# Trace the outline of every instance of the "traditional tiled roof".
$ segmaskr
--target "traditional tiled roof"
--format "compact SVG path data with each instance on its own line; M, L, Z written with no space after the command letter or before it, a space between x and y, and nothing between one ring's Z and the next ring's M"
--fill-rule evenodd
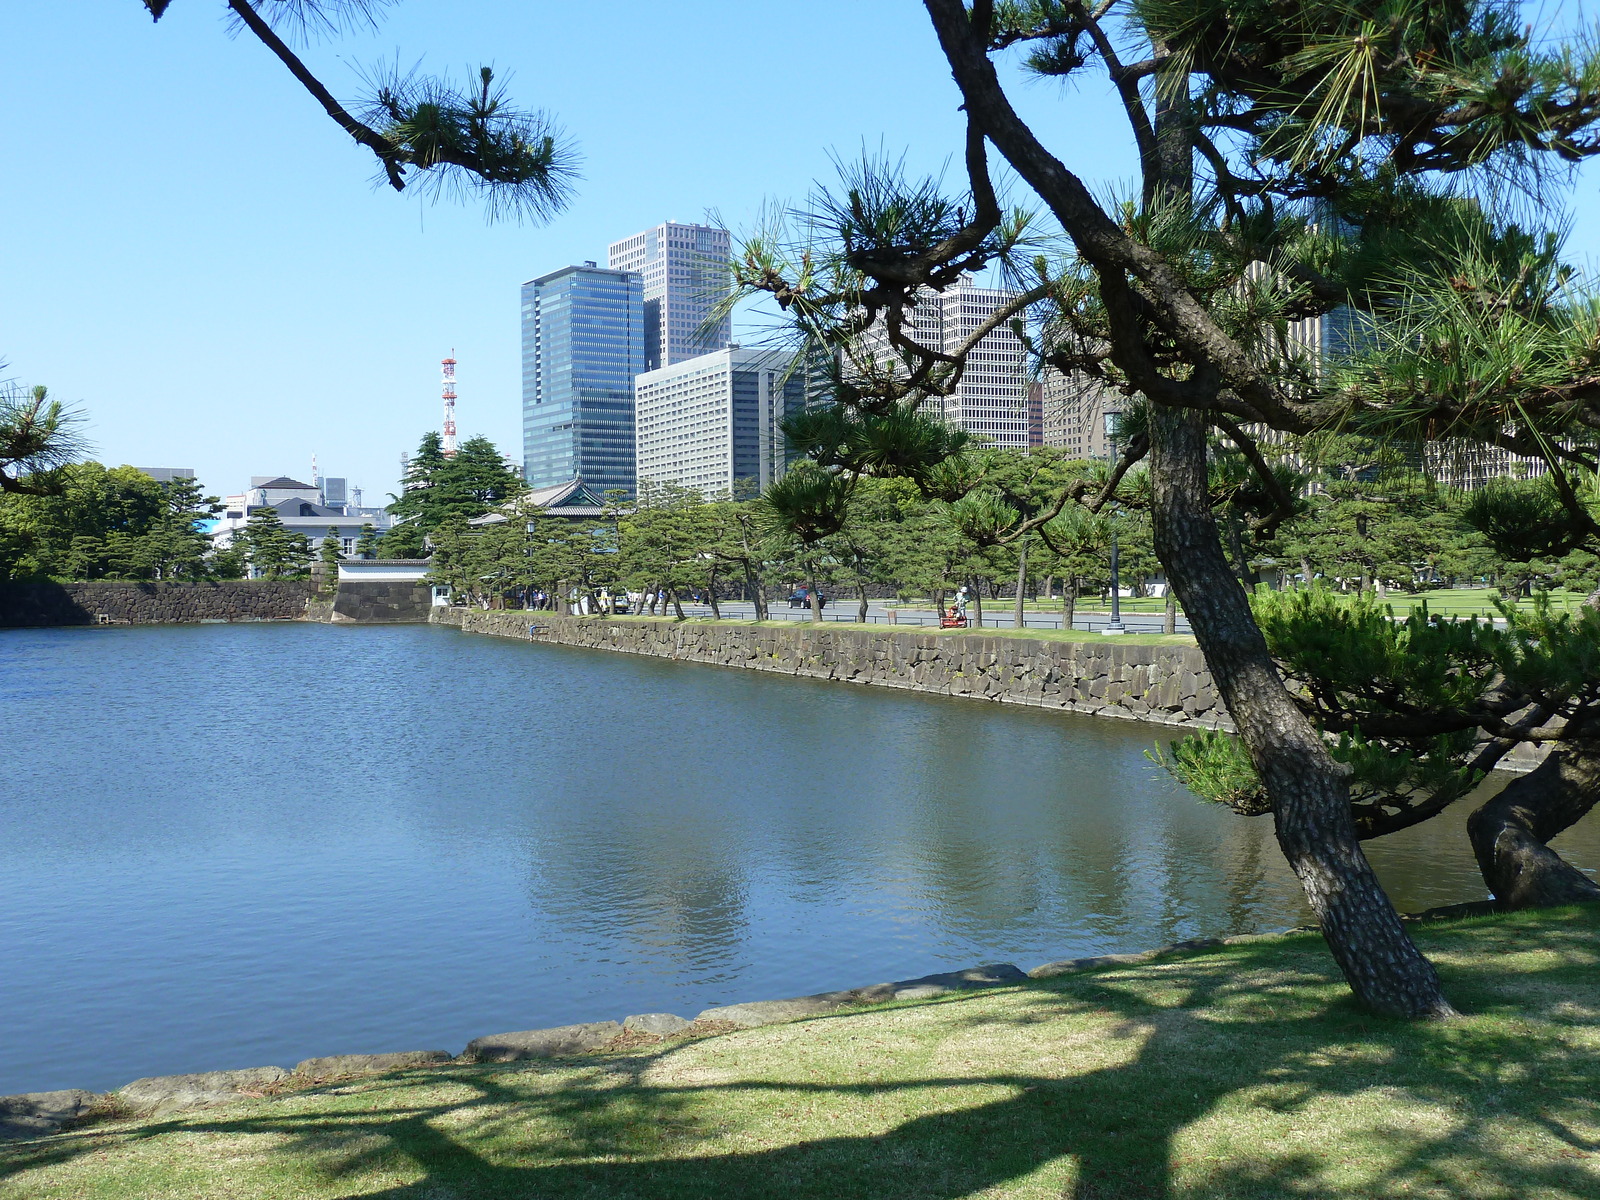
M605 503L580 477L564 483L532 490L488 513L469 520L468 524L480 527L502 523L511 518L512 513L538 508L543 515L567 518L597 518L603 515Z

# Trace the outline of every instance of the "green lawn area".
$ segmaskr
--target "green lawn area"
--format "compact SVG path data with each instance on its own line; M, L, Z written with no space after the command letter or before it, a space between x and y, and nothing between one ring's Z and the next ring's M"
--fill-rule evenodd
M991 628L941 629L935 626L895 625L884 622L868 623L846 622L829 619L818 625L809 622L784 619L760 622L747 619L727 618L719 619L692 617L680 623L671 617L617 616L603 619L611 621L651 621L690 625L789 627L821 628L827 630L865 630L873 632L903 630L945 637L979 636L1065 642L1118 643L1145 645L1196 645L1190 635L1140 634L1105 635L1097 631L1026 628L1020 631L1010 628Z
M1317 937L1291 936L1009 988L548 1063L434 1068L140 1123L107 1123L0 1150L0 1196L17 1200L328 1198L652 1200L951 1200L975 1196L1094 1200L1436 1197L1440 1200L1593 1200L1600 1190L1600 907L1415 926L1465 1019L1401 1025L1356 1010Z
M1425 603L1430 612L1443 615L1491 617L1499 615L1493 604L1494 591L1488 589L1442 589L1409 596L1403 593L1391 591L1389 601L1398 614L1421 607ZM1559 610L1569 610L1577 606L1586 598L1584 593L1563 592L1551 592L1552 606ZM1519 603L1519 607L1530 607L1532 602L1523 598Z
M1493 603L1494 590L1486 588L1457 588L1420 592L1412 595L1391 588L1387 601L1399 616L1426 603L1430 612L1453 616L1498 616ZM1123 613L1164 613L1165 600L1158 598L1124 598L1119 605ZM1585 594L1561 591L1551 593L1552 604L1558 609L1570 610L1586 598ZM1075 606L1079 613L1105 613L1109 607L1094 597L1081 597ZM1025 602L1026 611L1061 614L1061 601ZM986 611L1002 614L1008 620L1013 607L1009 599L985 601ZM910 601L899 606L913 608L927 608L927 601ZM1527 606L1532 602L1524 599L1519 604Z

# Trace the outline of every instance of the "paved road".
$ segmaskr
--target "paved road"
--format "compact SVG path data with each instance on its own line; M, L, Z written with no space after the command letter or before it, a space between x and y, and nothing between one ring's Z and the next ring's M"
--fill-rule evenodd
M895 620L891 622L890 611L882 601L869 601L869 621L874 624L938 625L937 611L931 608L901 608L894 611ZM1162 633L1163 615L1125 613L1121 620L1129 633ZM830 601L823 613L825 621L854 622L858 614L858 601L852 600ZM984 626L991 628L1013 628L1012 609L1008 603L985 607ZM1062 629L1062 613L1027 611L1024 618L1025 628ZM1086 613L1081 611L1075 614L1074 630L1093 632L1105 629L1109 622L1108 614L1098 611ZM790 609L785 602L769 608L769 618L777 620L810 620L809 608ZM719 605L724 617L754 618L754 604L741 601L724 601ZM708 606L685 604L685 612L698 616L710 616ZM1186 618L1180 613L1176 623L1177 632L1187 634L1191 632Z

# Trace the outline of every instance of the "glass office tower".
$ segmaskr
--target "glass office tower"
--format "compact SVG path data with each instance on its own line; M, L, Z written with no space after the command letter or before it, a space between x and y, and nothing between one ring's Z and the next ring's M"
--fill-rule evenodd
M593 262L548 273L522 285L523 421L525 481L530 488L552 486L580 476L596 493L617 487L633 494L635 482L634 377L644 371L643 278L636 272L597 268Z

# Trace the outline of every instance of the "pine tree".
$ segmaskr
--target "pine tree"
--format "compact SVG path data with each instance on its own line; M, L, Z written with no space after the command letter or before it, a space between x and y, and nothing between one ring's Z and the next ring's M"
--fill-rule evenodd
M525 491L520 478L489 440L480 436L467 439L452 458L444 455L438 433L425 435L411 464L400 495L393 498L388 511L401 521L411 524L425 537L451 519L468 519L482 515Z
M1011 323L1042 362L1147 402L1144 426L1124 437L1110 478L1083 477L1060 493L1097 511L1113 503L1126 472L1147 459L1153 540L1274 809L1278 836L1351 989L1376 1012L1409 1016L1450 1015L1436 972L1411 942L1359 847L1346 776L1322 732L1284 687L1221 538L1209 464L1214 434L1227 440L1254 466L1264 500L1249 531L1265 538L1297 508L1251 431L1304 434L1352 423L1369 436L1418 440L1440 431L1543 459L1569 494L1573 468L1593 467L1600 397L1587 383L1600 359L1589 302L1572 303L1555 240L1528 235L1440 178L1540 176L1538 164L1600 154L1600 50L1539 40L1497 2L1237 4L1236 0L1167 0L1096 8L1050 0L923 0L963 101L968 194L957 196L870 159L806 206L804 229L763 228L733 256L743 295L773 297L832 370L835 410L788 423L791 437L821 468L843 476L903 474L934 498L957 499L980 484L933 429L936 414L984 333ZM1112 201L1097 195L1014 108L996 61L1019 51L1036 74L1073 78L1092 65L1112 78L1140 169L1136 193ZM957 347L919 345L912 309L966 273L1001 264L1029 285ZM1065 234L1064 253L1050 254L1036 216L1002 208L987 160L992 145ZM1345 313L1361 335L1347 357L1323 364L1286 333L1294 321ZM1021 519L1003 536L1019 540L1051 517Z
M161 514L148 536L149 545L147 554L156 579L198 579L204 576L211 539L200 523L222 510L218 497L204 495L201 485L194 479L177 478L160 484L164 503Z
M341 560L339 529L330 526L320 543L319 552L319 559L322 565L322 588L329 592L336 592L339 584L338 564Z
M310 548L305 536L288 530L283 524L276 510L270 507L256 510L236 536L240 540L252 575L258 578L276 579L304 577L309 572Z

